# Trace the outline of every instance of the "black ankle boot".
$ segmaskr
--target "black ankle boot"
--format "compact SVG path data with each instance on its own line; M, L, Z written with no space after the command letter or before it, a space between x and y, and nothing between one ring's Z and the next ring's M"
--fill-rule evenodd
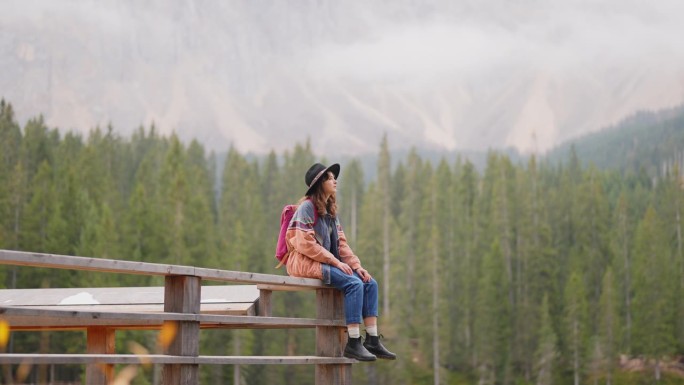
M376 356L368 352L368 351L361 342L361 337L353 338L349 337L344 352L344 357L351 358L361 361L376 361Z
M393 353L387 350L380 341L379 336L371 336L366 333L366 338L363 345L367 350L378 358L392 360L396 360L396 354Z

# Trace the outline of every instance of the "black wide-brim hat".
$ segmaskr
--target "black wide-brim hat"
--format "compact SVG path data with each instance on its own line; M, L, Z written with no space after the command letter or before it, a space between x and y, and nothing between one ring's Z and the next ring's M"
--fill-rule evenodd
M310 196L316 185L321 179L323 175L326 175L328 171L332 172L336 179L338 178L340 171L340 165L336 163L331 165L332 166L327 167L319 163L314 163L305 174L305 182L308 188L305 195Z

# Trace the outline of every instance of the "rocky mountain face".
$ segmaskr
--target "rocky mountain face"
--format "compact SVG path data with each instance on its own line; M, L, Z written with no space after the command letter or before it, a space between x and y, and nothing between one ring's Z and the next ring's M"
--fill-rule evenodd
M356 154L375 152L385 132L394 148L418 147L445 150L515 147L522 151L543 151L567 139L612 124L638 109L657 109L682 103L684 92L684 45L676 43L684 31L684 7L673 0L647 6L635 1L518 1L376 0L353 2L331 0L265 1L130 0L92 1L8 0L0 16L0 95L13 104L20 120L42 114L50 126L85 132L96 126L111 124L122 134L153 122L162 133L176 132L184 139L197 138L209 148L222 151L231 145L249 152L281 151L309 138L316 152L323 154Z

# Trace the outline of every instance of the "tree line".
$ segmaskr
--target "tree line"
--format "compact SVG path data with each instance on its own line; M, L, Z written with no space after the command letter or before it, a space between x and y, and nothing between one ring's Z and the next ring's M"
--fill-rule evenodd
M572 146L576 148L577 155L584 165L592 163L601 169L619 170L623 172L636 172L643 168L649 173L656 175L666 173L674 164L678 164L680 169L684 166L684 152L681 147L684 140L684 104L675 107L654 111L640 111L626 118L614 126L609 127L597 132L590 133L562 144L548 153L546 157L558 161L565 157Z
M392 159L387 136L379 145L376 176L367 182L357 158L342 164L338 194L341 222L352 247L381 286L380 329L390 346L401 356L396 362L354 366L355 384L523 384L640 383L654 378L682 384L676 363L684 350L684 260L682 250L682 176L676 164L661 175L617 172L583 165L573 150L563 162L553 163L533 156L515 163L507 156L491 150L481 171L466 158L432 163L412 151L403 159ZM230 148L222 162L195 140L186 145L175 135L160 135L154 127L141 127L127 138L117 135L111 127L93 129L86 137L48 128L40 116L20 127L8 102L0 104L0 248L60 254L178 264L280 274L273 257L282 205L298 201L305 190L303 174L313 162L331 163L336 160L316 157L308 141L282 153L253 158ZM203 331L200 349L202 355L251 355L314 354L313 330L239 331ZM0 266L0 284L7 288L163 285L158 277L114 275ZM201 368L202 383L229 383L239 377L244 384L305 384L314 382L311 367L206 366ZM9 349L16 352L77 352L86 349L82 333L13 333ZM274 299L274 314L283 316L315 314L313 297L299 293L279 293ZM154 333L129 331L117 334L117 349L126 354L130 339L154 349ZM157 383L159 371L147 368L134 380L137 385ZM54 367L61 381L78 379L79 367ZM627 371L628 361L642 370Z

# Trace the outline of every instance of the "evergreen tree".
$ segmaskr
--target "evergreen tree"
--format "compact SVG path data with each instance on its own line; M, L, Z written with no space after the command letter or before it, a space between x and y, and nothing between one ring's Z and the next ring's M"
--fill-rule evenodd
M513 348L514 365L520 368L523 378L527 381L531 381L535 374L534 350L538 350L538 337L537 332L540 328L541 317L538 316L543 300L542 294L547 296L547 302L558 297L555 291L555 283L557 275L555 256L552 244L551 226L548 222L547 200L543 198L545 193L535 157L531 157L526 170L520 170L516 176L516 231L516 261L514 269L516 298L515 337Z
M390 210L391 206L391 194L390 190L391 174L391 165L387 134L385 134L381 142L378 164L378 181L379 197L382 203L382 230L383 260L382 279L381 283L383 288L382 303L383 315L390 317L390 299L391 285L392 281L390 276L391 272L390 257L390 238L391 216Z
M164 234L166 250L169 259L166 263L179 264L189 264L187 245L185 241L186 209L189 198L189 191L188 178L186 170L186 154L182 144L174 134L171 138L170 147L167 151L161 173L161 187L158 192L163 208L161 218L161 222L167 225Z
M481 276L478 283L477 304L475 316L475 342L478 360L477 367L480 384L489 384L506 383L505 379L508 369L508 358L510 331L510 309L509 302L505 300L508 296L510 283L507 278L505 256L499 245L498 240L494 240L491 249L484 257Z
M266 159L261 173L261 185L260 190L262 195L264 223L264 232L271 234L277 234L279 231L279 219L284 205L296 203L292 197L288 198L284 188L287 185L295 185L297 180L284 181L281 168L278 162L278 158L275 152L271 151ZM269 273L273 273L272 267L278 264L274 257L277 240L276 235L270 239L265 239L265 249L264 253L267 257L264 262L264 268L257 272Z
M362 205L360 209L359 230L360 235L358 245L354 249L355 253L361 258L363 266L374 276L382 271L383 263L383 246L379 239L381 239L383 230L382 225L382 201L378 187L376 183L371 182L367 188ZM382 314L382 320L389 318ZM378 285L383 285L380 281Z
M27 200L28 190L26 174L22 160L18 160L10 174L8 186L8 203L6 211L9 213L8 228L5 235L6 239L5 242L9 248L16 250L20 250L20 240L22 232L21 223L23 216L23 209ZM12 266L6 278L6 288L17 288L17 266Z
M443 309L446 302L444 296L446 292L442 290L443 283L451 276L447 270L449 261L453 260L453 241L455 231L452 220L454 213L453 202L451 198L452 192L452 173L446 161L442 159L431 180L430 187L431 195L429 212L431 225L428 247L431 255L431 277L428 281L432 281L432 301L433 385L439 385L442 381L442 346L441 342L447 337L442 328L448 322L449 317Z
M403 317L407 323L410 319L410 315L415 313L417 304L418 268L417 256L422 255L421 240L421 214L423 210L423 202L427 201L424 190L426 185L423 164L415 149L409 153L404 185L411 186L404 198L400 220L401 231L404 235L403 240L405 246L403 250L404 254L400 273L404 280L404 284L396 290L403 292L402 296L405 303L405 309L408 313ZM385 232L385 224L383 218L383 232Z
M672 270L674 270L679 278L674 283L676 292L680 293L684 293L684 237L682 228L684 220L684 181L681 174L679 165L675 165L668 172L657 186L655 193L659 198L655 200L657 207L658 216L663 219L663 230L665 234L665 241L669 247L669 251L672 256ZM684 347L684 301L679 295L673 296L676 320L675 329L675 336L680 348Z
M540 327L538 330L538 339L539 343L536 352L534 356L535 362L536 385L550 385L554 383L553 378L554 365L558 354L557 347L557 338L552 323L548 295L544 295L540 309Z
M613 273L609 267L604 275L602 289L599 306L597 345L597 353L594 358L598 371L595 375L605 377L606 381L606 385L611 385L613 381L613 373L615 369L615 362L618 351L619 324L618 303Z
M347 240L352 247L356 244L358 231L359 213L363 202L364 186L363 173L359 159L353 159L344 169L343 173L340 177L341 187L337 194L338 205L342 208L340 217L343 225Z
M624 317L622 338L620 346L628 353L631 346L632 320L632 251L631 247L632 241L632 233L629 219L628 200L625 191L622 191L618 199L613 216L613 228L611 240L614 258L614 265L619 273L620 281L620 295Z
M662 225L654 209L650 206L639 224L636 234L635 241L634 268L633 275L634 279L633 318L634 325L633 332L633 352L651 358L655 360L654 376L657 382L661 379L660 361L664 355L672 352L675 332L674 323L674 311L673 307L676 283L673 272L670 252L666 242Z
M568 279L565 291L565 327L567 359L570 363L570 368L573 374L573 385L579 385L584 374L585 366L585 359L587 339L587 323L588 311L585 288L579 272L573 271Z
M80 206L79 194L85 193L90 181L81 175L81 162L84 146L81 137L73 134L67 134L56 149L55 162L53 169L54 189L54 198L57 203L56 208L66 225L57 233L51 231L50 236L63 239L64 244L60 249L62 254L76 254L75 249L78 244L83 226L86 208ZM60 220L55 217L56 222Z
M506 294L499 299L506 301L507 316L502 319L510 324L505 327L506 333L510 334L514 333L515 320L518 315L516 306L515 287L517 283L513 274L513 269L517 259L514 246L515 232L514 215L516 211L515 192L515 170L507 158L491 153L488 160L483 182L483 193L480 197L482 204L483 211L480 217L481 225L484 232L478 246L482 253L486 253L485 242L496 243L501 254L505 278L505 283ZM507 383L511 380L511 376L512 344L511 340L506 339L508 344L499 346L502 361L498 364L498 368L501 372L499 376L502 382ZM481 276L487 275L486 269L483 262Z
M37 173L40 165L45 161L53 165L53 153L54 145L58 142L58 138L56 131L51 134L45 125L42 115L40 117L28 120L24 128L24 136L21 142L20 153L21 160L24 165L27 180L32 180L33 176Z
M472 163L467 161L460 167L456 167L458 171L454 194L455 206L455 246L456 254L454 258L455 278L449 280L449 293L455 293L456 301L449 301L449 316L457 322L449 322L450 340L448 357L453 358L447 364L452 367L470 367L476 362L476 351L474 347L474 334L477 287L479 272L479 261L477 249L480 237L479 216L479 180L476 169ZM463 346L463 351L459 351L458 346ZM456 360L460 352L461 360Z
M19 159L19 150L21 145L22 137L21 130L14 117L14 112L11 104L7 103L4 99L0 99L0 246L5 247L16 247L16 245L12 245L10 240L13 227L12 214L12 191L11 189L13 172Z
M52 214L54 202L52 180L52 168L47 161L43 161L39 167L38 170L29 187L30 197L23 212L23 224L24 232L21 241L21 247L26 250L32 250L40 252L47 252L47 238L48 220Z
M159 173L154 170L155 159L157 155L153 149L147 154L137 170L134 180L134 187L128 199L127 209L125 217L125 226L124 249L132 260L141 261L161 261L160 257L166 254L165 238L164 233L167 229L166 224L163 220L163 205L158 196Z
M186 218L184 227L189 263L196 266L215 267L219 265L216 249L215 230L215 218L212 208L213 195L214 187L203 148L197 141L193 141L188 148L187 155L186 175L189 181L188 200L184 217Z
M575 243L570 251L570 255L575 257L578 261L572 261L584 274L584 280L587 290L589 305L589 312L591 316L590 325L596 325L598 321L594 318L599 314L598 308L602 279L610 260L610 243L607 239L610 220L609 210L604 191L602 181L596 169L591 167L587 172L583 181L579 186L577 202L574 208L576 210ZM589 334L596 334L592 329Z

